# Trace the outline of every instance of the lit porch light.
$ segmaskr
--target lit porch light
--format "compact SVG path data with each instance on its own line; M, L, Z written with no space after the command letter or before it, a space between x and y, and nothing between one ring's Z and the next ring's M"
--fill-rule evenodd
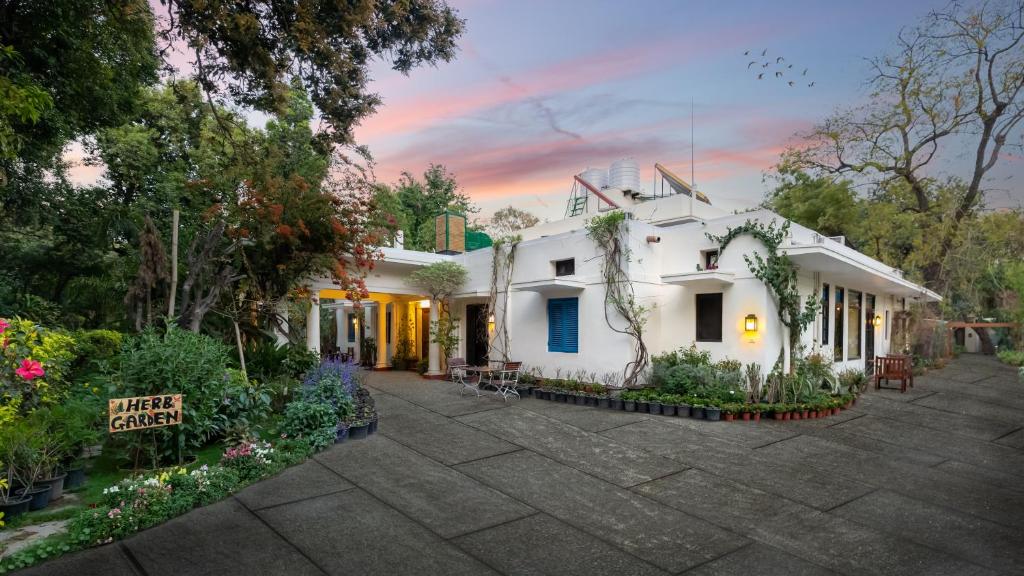
M419 308L424 309L430 308L431 303L429 299L425 299L420 301L419 302Z
M872 323L875 328L880 327L882 324L882 318L880 315L876 315L873 319Z

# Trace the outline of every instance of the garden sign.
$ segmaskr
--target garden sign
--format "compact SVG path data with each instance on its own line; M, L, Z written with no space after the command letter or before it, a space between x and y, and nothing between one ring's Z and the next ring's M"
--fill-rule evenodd
M182 404L182 394L169 394L165 395L113 399L109 399L109 432L113 433L181 424Z

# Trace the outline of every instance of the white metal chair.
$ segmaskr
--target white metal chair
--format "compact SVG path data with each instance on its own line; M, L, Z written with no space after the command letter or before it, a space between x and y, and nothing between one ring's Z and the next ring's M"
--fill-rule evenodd
M460 396L462 396L466 390L471 390L479 397L480 393L479 386L479 378L473 379L466 368L469 366L464 358L451 358L448 362L449 379L459 387Z
M498 379L496 383L498 388L497 394L501 395L506 402L510 396L514 396L520 398L517 388L520 375L522 371L522 362L505 362L498 374Z

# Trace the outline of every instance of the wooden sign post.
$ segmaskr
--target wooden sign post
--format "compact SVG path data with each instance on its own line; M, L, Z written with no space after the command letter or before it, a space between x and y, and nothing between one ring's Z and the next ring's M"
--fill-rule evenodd
M109 399L109 432L113 433L138 430L166 426L180 425L182 421L182 394L177 394L151 396L114 399Z

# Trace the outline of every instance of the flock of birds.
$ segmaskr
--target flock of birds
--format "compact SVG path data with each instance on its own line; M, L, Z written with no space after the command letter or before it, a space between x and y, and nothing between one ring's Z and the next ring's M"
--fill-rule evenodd
M744 52L744 56L755 59L750 61L747 65L747 70L753 69L757 74L757 79L761 80L766 77L771 78L780 79L786 82L790 87L794 87L798 82L802 84L807 81L806 77L808 72L808 68L804 68L798 75L792 63L788 63L783 56L777 56L774 61L774 68L769 71L769 67L773 65L771 57L761 63L760 59L767 57L767 48L760 53L760 58L757 57L756 52L752 57L750 49ZM811 80L806 87L815 87L815 81ZM752 68L756 65L759 68Z

